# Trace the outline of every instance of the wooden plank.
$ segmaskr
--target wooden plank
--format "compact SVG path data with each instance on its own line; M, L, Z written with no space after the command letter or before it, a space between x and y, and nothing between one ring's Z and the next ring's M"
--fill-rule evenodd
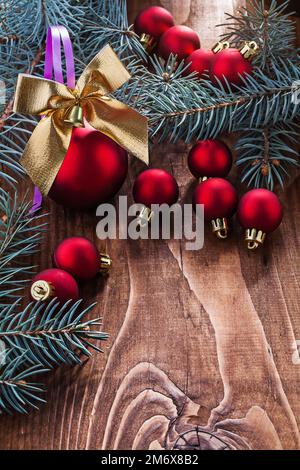
M292 357L295 351L295 340L300 339L299 246L298 222L300 214L300 183L298 177L282 197L285 209L285 216L282 226L268 241L260 252L248 254L243 245L241 232L235 223L230 239L224 243L216 241L207 229L205 233L205 248L198 252L185 251L183 241L110 241L103 243L96 239L95 230L97 219L93 214L82 214L66 210L47 200L46 210L51 210L50 225L41 254L35 260L43 269L51 265L51 255L57 242L67 236L84 235L94 240L101 249L106 248L113 258L112 273L107 281L99 280L83 287L84 297L100 302L92 315L103 314L104 327L111 335L104 357L97 354L83 366L72 369L64 368L48 374L48 404L26 417L0 417L0 448L5 449L97 449L164 448L199 445L203 448L299 449L300 407L298 393L300 382L300 365L293 364ZM188 24L199 31L204 46L210 47L217 37L213 25L224 20L224 11L233 12L239 3L231 0L211 1L192 0L188 1L166 0L160 2L174 13L177 22ZM174 146L154 146L150 165L172 171L180 186L181 200L189 203L195 182L188 172L186 162L187 148L182 144ZM121 194L130 194L134 178L143 168L142 164L131 159L129 176ZM151 3L132 0L129 4L132 19L141 6ZM231 180L237 184L238 177L233 173Z

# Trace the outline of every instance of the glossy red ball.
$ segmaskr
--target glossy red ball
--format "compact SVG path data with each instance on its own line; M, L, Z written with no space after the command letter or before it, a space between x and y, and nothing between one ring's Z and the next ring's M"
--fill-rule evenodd
M60 269L52 268L54 269L46 269L33 277L32 284L37 281L40 280L46 281L48 283L54 288L53 297L57 297L58 300L63 303L69 300L77 300L79 297L79 291L77 283L71 275L65 271Z
M210 221L219 218L227 218L232 216L235 212L238 201L237 193L234 187L227 180L220 178L211 178L198 185L194 192L193 199L193 204L204 204L204 216L205 220Z
M133 188L133 195L135 202L143 204L147 207L150 208L152 204L161 204L165 203L169 205L176 203L179 195L179 189L175 178L170 174L164 170L158 169L150 169L142 172L136 179Z
M282 220L283 214L282 206L277 196L273 192L266 189L253 189L243 195L240 200L237 212L237 216L241 226L245 229L254 229L263 231L265 233L269 233L275 230L280 224Z
M215 58L215 54L211 50L201 49L197 49L188 56L185 61L185 65L189 65L184 72L185 76L193 72L196 72L199 79L204 78L209 72L212 66L212 64Z
M94 207L111 199L118 191L121 187L127 175L128 165L127 153L115 142L105 135L87 125L85 128L73 128L70 144L64 160L49 193L50 198L67 207L78 209L85 209Z
M64 270L71 274L76 279L82 281L86 281L94 278L99 271L100 267L100 255L95 245L87 239L83 237L71 237L63 240L57 247L53 256L54 262L56 267Z
M210 69L211 79L216 83L216 78L223 84L227 83L224 78L231 84L238 85L242 84L241 76L244 77L248 74L252 73L253 68L250 62L244 58L238 49L230 48L223 50L215 55L215 59L212 63L211 70Z
M173 17L169 11L159 6L152 6L146 8L139 13L136 18L134 24L134 29L137 34L141 35L144 33L150 35L151 37L158 38L167 30L174 25L174 21Z
M158 46L158 54L163 58L167 60L171 53L177 56L179 62L184 59L191 54L195 50L200 48L200 40L198 34L190 28L186 26L173 26L164 33L161 37Z
M188 156L188 166L192 174L197 178L206 176L209 177L226 177L230 170L232 165L232 155L228 148L222 141L214 139L209 139L207 140L199 141L191 149Z

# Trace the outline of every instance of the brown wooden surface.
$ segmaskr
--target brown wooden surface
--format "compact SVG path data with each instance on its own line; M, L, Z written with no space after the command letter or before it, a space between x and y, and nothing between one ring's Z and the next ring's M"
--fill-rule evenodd
M103 315L104 329L112 334L105 348L105 355L94 355L83 367L65 368L49 373L46 379L49 390L47 394L48 404L26 417L0 417L0 449L125 449L172 448L175 442L182 445L183 439L192 445L199 438L202 448L300 449L299 425L300 421L300 366L292 363L296 340L300 338L300 277L299 254L300 181L297 177L282 197L286 215L281 227L257 254L245 251L240 230L235 226L230 239L224 243L217 241L206 229L204 249L198 252L185 251L183 241L116 241L100 242L95 235L96 217L91 214L81 214L67 211L48 201L45 209L51 209L50 224L40 256L36 260L43 269L51 265L51 254L56 244L66 236L83 235L95 240L100 249L106 248L113 258L113 267L109 278L105 283L100 279L84 287L83 294L91 300L98 299L98 306L92 315ZM190 25L199 31L204 46L210 47L216 38L213 25L224 20L224 11L233 11L239 2L228 0L164 0L160 2L174 13L177 22ZM150 165L164 168L173 173L180 185L182 201L190 201L194 181L187 169L185 145L154 147ZM121 192L128 195L135 176L144 166L131 158L129 177ZM128 1L132 17L147 2ZM201 431L198 437L195 432L197 425ZM238 181L234 174L231 181Z

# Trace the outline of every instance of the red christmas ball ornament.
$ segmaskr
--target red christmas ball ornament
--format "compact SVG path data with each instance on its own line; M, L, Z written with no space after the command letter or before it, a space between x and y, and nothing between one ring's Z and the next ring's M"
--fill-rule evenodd
M120 189L127 175L128 165L127 153L115 142L107 136L94 129L86 123L86 127L82 128L73 128L72 133L71 141L64 160L61 166L49 193L50 198L67 207L78 209L85 209L94 207L111 199Z
M219 53L215 54L215 59L212 63L210 71L211 78L214 83L218 79L222 84L226 84L226 80L231 84L236 85L240 85L242 82L241 75L243 78L247 74L251 74L253 70L251 63L246 59L238 49L232 48L222 49Z
M220 178L211 178L198 185L194 192L193 199L193 205L204 204L204 217L206 221L211 221L213 232L220 238L227 238L228 232L228 225L227 218L230 218L235 212L238 201L238 197L235 188L227 180Z
M171 27L174 26L174 21L173 17L169 11L162 7L158 6L152 6L144 9L138 14L135 20L134 25L134 29L136 33L140 36L144 35L142 34L148 35L152 38L158 39L161 35Z
M248 249L254 250L264 243L266 234L273 232L280 224L282 220L283 214L282 206L277 196L273 192L266 189L254 189L244 194L240 201L237 212L237 217L242 227L246 230L245 235L245 239Z
M52 268L54 269L47 269L39 273L33 278L30 293L31 291L31 297L35 300L50 300L55 297L62 303L64 303L69 300L77 300L79 297L79 291L77 283L71 275L64 270Z
M86 281L95 277L99 272L104 274L109 270L111 263L110 257L108 255L99 253L96 246L89 240L83 237L71 237L63 240L57 247L53 256L55 266L69 273L76 279L82 281Z
M143 204L149 208L152 204L165 204L172 205L177 201L179 193L178 185L174 177L169 173L161 169L148 169L139 174L135 181L133 188L133 195L135 202Z
M197 49L188 56L185 61L185 65L189 65L184 72L185 75L188 75L193 72L197 72L197 78L201 79L206 75L207 75L211 68L213 62L215 58L215 54L211 50L201 49Z
M164 58L166 61L171 53L177 56L179 62L184 59L191 54L195 50L200 48L200 40L198 34L190 28L186 26L173 26L164 33L161 37L158 46L158 54L163 58Z
M230 151L226 145L222 141L215 139L209 139L207 140L199 141L193 146L188 155L188 166L191 172L197 179L201 179L201 181L210 177L220 177L224 178L230 171L232 164L232 156Z
M144 219L148 222L152 216L151 205L158 204L158 205L165 204L171 205L175 204L179 196L179 189L175 178L169 173L161 169L148 169L139 174L134 183L133 190L133 196L136 203L144 204L145 208L140 214L140 218Z

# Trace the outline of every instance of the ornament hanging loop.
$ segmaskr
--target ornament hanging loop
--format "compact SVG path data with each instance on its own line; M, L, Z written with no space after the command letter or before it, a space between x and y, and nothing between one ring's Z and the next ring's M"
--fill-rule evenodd
M198 180L199 184L209 179L208 178L207 176L206 176L200 176Z
M150 54L154 49L156 45L156 43L155 38L148 34L144 33L140 36L140 41L145 50Z
M106 254L102 253L100 253L100 267L99 272L103 275L107 275L111 267L112 262L110 256Z
M144 206L138 216L137 223L137 225L141 227L141 228L147 226L149 223L154 214L152 210L149 208L145 206Z
M212 52L214 52L216 54L220 52L225 49L228 49L230 46L229 42L225 41L225 42L218 41L212 48Z
M39 301L44 301L49 299L53 297L54 295L54 287L50 283L43 280L39 280L35 282L34 282L31 287L31 295L34 300Z
M259 246L263 245L266 235L263 231L254 229L247 229L245 235L245 241L249 250L256 250Z
M211 221L212 226L212 230L215 235L220 239L226 239L228 236L228 226L227 219L225 218L218 218Z
M250 60L257 55L259 48L258 44L254 41L246 42L248 41L244 42L241 48L240 47L240 52L243 56L245 59Z

